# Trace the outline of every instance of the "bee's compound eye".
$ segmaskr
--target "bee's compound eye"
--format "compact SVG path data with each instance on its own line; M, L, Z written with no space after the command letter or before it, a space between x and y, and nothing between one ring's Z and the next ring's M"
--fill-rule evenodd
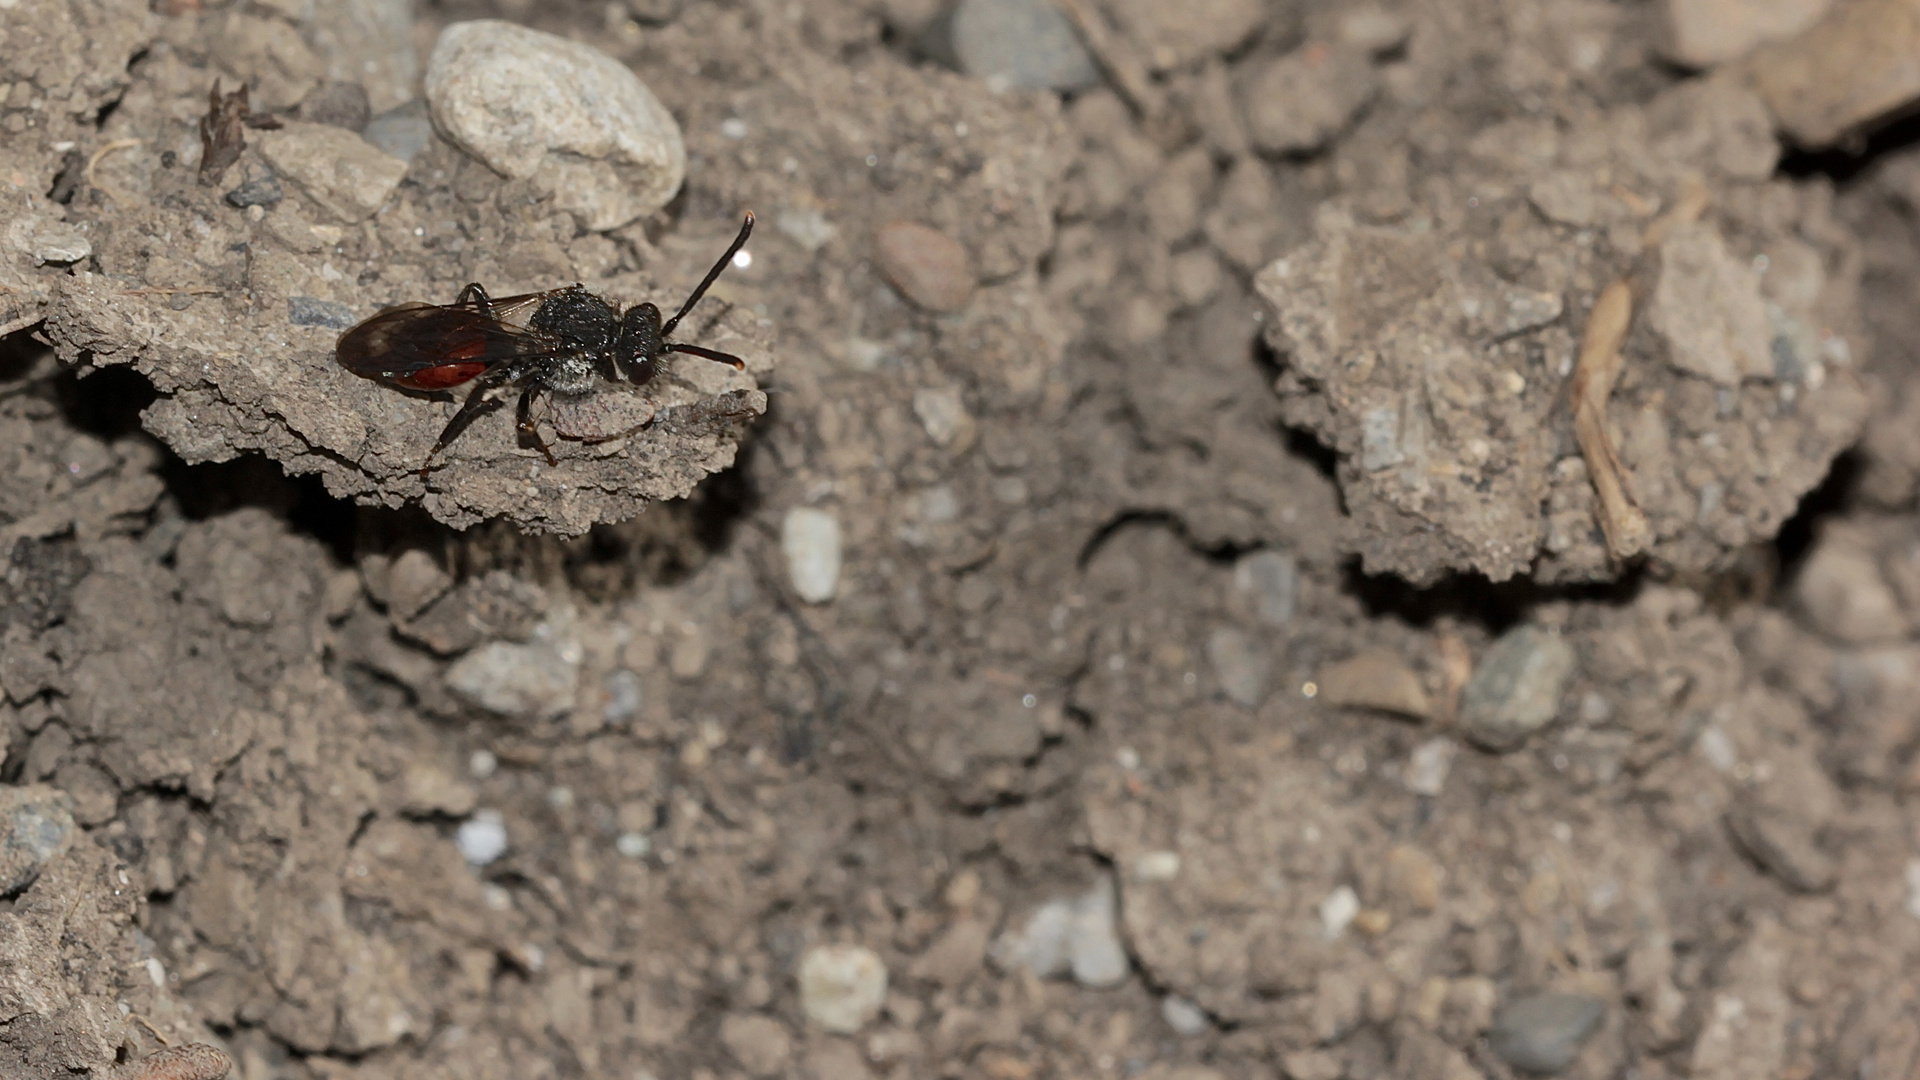
M634 359L630 365L630 381L637 385L651 381L657 373L657 362L653 357L643 356Z

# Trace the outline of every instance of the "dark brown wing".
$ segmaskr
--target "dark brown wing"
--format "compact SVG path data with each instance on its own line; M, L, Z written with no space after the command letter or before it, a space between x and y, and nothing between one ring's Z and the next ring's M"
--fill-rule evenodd
M473 305L402 304L385 310L343 333L336 347L337 360L354 374L414 389L437 390L465 383L501 361L557 353L562 346L552 338L505 319L521 315L539 300L541 293L494 301L491 314L484 314Z

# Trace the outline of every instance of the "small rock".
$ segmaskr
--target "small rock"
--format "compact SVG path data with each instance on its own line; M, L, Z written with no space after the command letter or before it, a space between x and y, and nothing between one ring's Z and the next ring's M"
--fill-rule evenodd
M881 227L875 238L875 258L883 274L912 302L935 313L953 312L964 308L971 299L976 283L971 257L962 245L941 231L915 222L896 220Z
M1843 525L1832 525L1824 529L1791 588L1795 601L1810 623L1823 634L1847 644L1867 644L1904 638L1910 625L1899 600L1880 569L1870 538Z
M288 317L290 324L298 326L314 326L345 330L359 322L351 308L343 304L308 296L290 296L288 300Z
M1223 691L1230 700L1249 708L1257 707L1266 697L1270 667L1269 656L1247 634L1233 627L1219 627L1210 634L1206 647L1207 655Z
M1772 351L1773 327L1762 296L1760 272L1749 262L1735 257L1712 225L1694 223L1675 227L1658 250L1659 277L1647 309L1648 325L1665 341L1667 361L1676 368L1731 388L1745 379L1771 377L1775 371Z
M1487 651L1462 694L1460 721L1467 738L1492 751L1516 749L1530 734L1552 721L1557 714L1560 696L1577 662L1572 647L1557 634L1530 624L1508 631Z
M495 810L481 810L459 827L455 833L456 846L466 861L473 866L486 866L500 858L508 849L508 836L502 815Z
M521 720L551 719L567 713L575 705L579 662L562 655L562 651L547 643L522 644L506 642L492 642L472 650L449 668L445 677L447 687L462 700L494 715Z
M885 1002L888 982L887 970L879 956L870 949L857 945L824 945L810 948L800 961L798 979L802 1009L808 1018L826 1031L852 1035L876 1017Z
M949 27L951 51L960 71L977 78L1001 80L1014 87L1075 91L1095 85L1101 80L1099 71L1067 17L1050 0L961 0L951 15Z
M1739 847L1763 869L1796 891L1810 893L1825 891L1835 884L1837 872L1833 858L1822 849L1808 823L1783 808L1742 804L1726 815L1727 828Z
M1156 72L1183 67L1208 56L1229 53L1248 40L1269 18L1269 6L1260 0L1187 0L1183 3L1169 3L1165 0L1115 0L1109 8Z
M951 988L963 985L982 966L991 935L991 927L977 919L963 918L948 927L911 966L908 973L911 978Z
M453 579L432 556L419 549L410 549L393 561L387 572L386 597L390 609L402 619L410 619L449 591L454 584Z
M1488 1038L1495 1052L1516 1069L1539 1074L1556 1074L1570 1066L1584 1044L1600 1027L1606 1015L1606 1005L1596 998L1572 993L1542 993L1524 997L1509 1004L1496 1016Z
M1920 50L1920 23L1907 0L1863 0L1835 6L1825 17L1791 39L1755 49L1744 67L1790 140L1807 148L1821 148L1840 142L1862 128L1908 106L1920 96L1920 66L1911 61ZM1809 0L1791 0L1782 7L1796 7ZM1766 0L1752 0L1754 6L1770 6Z
M1341 885L1332 890L1322 902L1319 911L1324 935L1330 940L1338 938L1354 920L1362 908L1356 892L1349 886Z
M620 724L629 721L639 713L644 701L643 684L639 674L624 668L610 673L605 680L606 702L604 709L604 718L610 724Z
M1424 913L1437 910L1440 900L1441 867L1435 859L1420 849L1403 844L1392 847L1386 855L1384 888L1388 896L1413 912Z
M1449 739L1437 738L1422 744L1410 755L1404 781L1409 790L1418 795L1436 797L1441 794L1453 759L1458 750L1458 745Z
M1162 998L1161 1009L1162 1017L1177 1034L1187 1037L1197 1036L1209 1030L1211 1023L1206 1013L1196 1004L1184 998L1173 995Z
M1375 94L1375 78L1372 64L1364 50L1311 43L1271 62L1242 87L1242 99L1249 137L1257 148L1271 153L1296 154L1317 150L1338 134Z
M289 122L280 130L258 133L259 151L277 175L287 180L341 223L356 223L371 217L388 199L406 172L408 164L382 151L351 131L329 125Z
M836 596L842 561L841 535L837 518L829 512L815 508L797 507L788 512L783 521L782 546L788 565L790 580L797 594L808 603L826 603Z
M792 239L805 251L812 254L824 247L838 235L838 228L827 219L822 211L815 207L782 209L776 219L776 225L780 232Z
M720 1040L734 1060L753 1077L773 1077L782 1072L791 1054L791 1037L785 1025L768 1016L730 1014L721 1020Z
M1295 613L1298 579L1297 564L1293 557L1281 552L1270 550L1259 550L1244 555L1236 561L1233 573L1234 592L1251 599L1254 614L1265 624L1278 627L1290 623Z
M1178 878L1182 863L1181 857L1177 852L1169 850L1156 850L1143 853L1135 860L1133 867L1133 879L1142 882L1162 882Z
M967 448L975 437L977 425L961 400L957 391L951 388L931 388L914 391L913 403L914 411L928 435L938 446L958 452Z
M48 222L40 223L32 232L28 247L35 265L66 265L88 258L92 252L91 243L78 227L62 222Z
M1019 932L1003 935L991 949L996 962L1006 968L1023 966L1046 978L1069 974L1081 985L1096 988L1117 985L1129 975L1130 963L1117 931L1117 898L1112 881L1103 876L1087 894L1077 898L1051 901L1037 909Z
M284 190L276 175L269 170L263 170L226 194L224 200L234 207L243 209L253 206L272 207L284 200Z
M0 786L0 898L21 892L36 880L43 865L66 850L74 834L73 801L69 795L51 786L34 784L20 787Z
M1396 655L1386 650L1371 649L1323 668L1318 677L1321 700L1331 705L1373 709L1421 720L1430 718L1431 706L1419 677Z
M476 800L476 793L471 785L455 779L441 770L430 765L415 763L407 765L402 775L402 813L414 816L438 814L460 817L472 813Z
M1819 20L1832 6L1833 0L1665 0L1656 6L1660 50L1671 60L1686 67L1706 68L1742 57L1763 42L1786 40Z
M296 110L298 118L307 122L334 126L358 133L363 131L370 121L371 109L367 89L358 82L330 81L321 84L303 98Z
M409 163L435 138L427 104L423 99L414 99L372 118L361 132L363 138L376 147L402 161Z
M686 170L686 150L678 124L654 95L625 65L591 46L498 20L452 23L439 35L424 82L434 123L449 139L502 175L514 179L534 178L536 185L554 193L556 205L579 216L590 230L614 229L667 204L679 189Z

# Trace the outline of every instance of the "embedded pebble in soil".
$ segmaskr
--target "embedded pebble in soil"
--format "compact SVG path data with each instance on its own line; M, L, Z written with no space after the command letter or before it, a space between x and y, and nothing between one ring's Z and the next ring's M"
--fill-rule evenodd
M870 949L860 945L840 944L812 947L802 958L797 972L802 1011L814 1023L828 1032L847 1034L857 1032L877 1016L886 998L888 975L884 962Z
M782 527L782 548L787 562L789 578L796 593L806 602L818 604L830 601L836 596L841 570L841 533L837 518L825 510L797 506L786 514Z
M1522 625L1501 636L1480 660L1462 695L1460 721L1463 732L1475 743L1489 750L1506 751L1519 747L1529 735L1552 721L1558 712L1560 696L1576 665L1574 650L1560 635L1533 625Z
M386 570L385 595L390 611L401 619L412 619L428 606L452 589L454 580L431 555L417 548L402 553Z
M456 845L462 856L468 863L476 867L489 865L506 853L509 843L503 817L497 810L480 810L470 819L460 825L455 834Z
M406 163L378 149L356 133L336 126L288 121L282 130L258 132L259 151L277 175L290 183L328 215L342 224L356 224L372 216L390 197L407 171Z
M1233 574L1233 586L1236 593L1250 599L1254 613L1261 622L1276 627L1287 625L1294 617L1298 584L1298 569L1296 561L1286 553L1270 550L1260 550L1245 555L1236 561Z
M1728 830L1740 848L1762 868L1795 891L1806 893L1822 892L1836 884L1837 871L1834 859L1822 848L1809 823L1785 807L1741 805L1728 812L1726 819Z
M555 718L574 708L580 664L547 643L490 642L468 653L448 669L445 678L447 687L462 700L487 712L510 719L530 720Z
M407 765L402 775L402 813L413 816L444 815L459 817L472 813L478 795L472 785L456 779L437 767L419 762Z
M614 229L665 205L681 187L688 161L679 125L649 89L624 64L590 46L495 19L451 24L442 32L431 55L425 81L426 95L436 127L459 146L508 179L533 179L536 187L553 193L557 207L576 214L590 230Z
M1443 790L1454 757L1458 751L1458 745L1450 739L1439 738L1423 743L1410 755L1404 781L1408 789L1415 794L1436 798Z
M1565 1070L1605 1019L1606 1003L1586 995L1567 993L1540 993L1517 999L1497 1014L1488 1038L1495 1052L1510 1065L1525 1072L1551 1075Z
M1250 708L1257 707L1265 698L1268 686L1270 661L1265 651L1244 632L1232 627L1215 628L1208 638L1206 652L1223 691L1231 701Z
M1069 91L1087 88L1100 82L1100 73L1069 20L1050 0L962 0L949 16L950 49L961 71L976 78L995 79L1015 87Z
M434 134L427 104L423 99L413 99L370 119L360 133L369 143L400 160L409 163L434 140Z
M357 321L352 309L346 305L309 296L293 296L288 298L288 321L290 325L346 329Z
M262 170L225 194L224 198L229 205L243 209L256 205L269 208L277 205L285 199L284 190L276 175L269 170Z
M73 800L67 793L50 786L35 784L21 787L0 786L0 897L11 896L32 884L45 864L67 848L74 832Z
M58 222L49 222L33 230L27 247L35 265L64 265L74 263L86 258L92 253L92 244L77 226Z
M883 274L912 302L934 313L952 313L964 308L972 298L976 280L971 257L964 246L940 230L911 221L895 220L881 227L875 237L875 258Z
M1705 68L1737 59L1763 43L1788 39L1818 21L1833 5L1834 0L1768 0L1759 3L1748 0L1666 0L1656 5L1659 50L1669 59L1685 67Z
M1388 650L1370 649L1322 668L1317 678L1320 700L1329 705L1371 709L1423 720L1431 716L1431 705L1419 678L1398 656Z
M1161 1000L1161 1016L1177 1034L1187 1037L1200 1036L1210 1028L1210 1020L1201 1008L1187 999L1174 995L1169 995Z
M792 1041L786 1026L769 1016L729 1014L720 1023L720 1041L734 1060L750 1075L756 1077L771 1077L780 1074L791 1055Z
M1117 896L1111 879L1102 875L1090 891L1077 898L1052 900L1034 911L1019 931L1009 931L995 941L990 953L1002 968L1024 966L1043 978L1070 975L1079 985L1096 988L1117 985L1129 975L1130 961L1118 933Z

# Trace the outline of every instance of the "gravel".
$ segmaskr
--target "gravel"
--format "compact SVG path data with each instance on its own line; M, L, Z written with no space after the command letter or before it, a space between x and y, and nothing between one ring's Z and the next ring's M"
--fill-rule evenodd
M615 229L664 206L680 188L688 164L680 126L647 86L624 65L591 46L495 19L450 24L441 34L430 59L425 81L426 95L436 127L454 143L508 179L532 179L537 187L553 192L557 207L574 213L592 230Z
M1510 1065L1525 1072L1551 1075L1565 1070L1605 1019L1606 1005L1596 998L1572 993L1541 993L1517 999L1497 1014L1488 1038L1495 1052Z
M552 719L572 709L576 700L579 664L548 643L491 642L466 654L446 672L446 684L452 692L466 702L494 715L521 720Z
M1572 647L1556 633L1531 625L1524 625L1505 633L1482 657L1463 693L1460 718L1462 729L1469 739L1488 750L1506 751L1518 748L1532 733L1550 723L1557 714L1560 696L1577 662Z
M990 953L1002 968L1023 966L1044 977L1070 976L1081 985L1094 988L1110 987L1124 981L1130 972L1130 960L1119 937L1117 926L1117 898L1113 882L1103 875L1090 891L1076 898L1051 900L1036 910L1019 931L1007 933L995 942Z
M339 223L352 224L368 219L387 201L407 171L407 163L383 151L352 131L329 125L288 121L282 130L258 133L259 151L277 175L287 181Z
M502 814L493 810L480 810L458 828L455 838L457 847L465 860L473 866L486 866L500 858L510 846Z
M225 199L230 205L242 209L253 206L273 207L285 199L284 190L276 175L269 171L262 171L226 193Z
M1234 627L1220 627L1211 632L1207 642L1206 652L1222 690L1231 701L1249 708L1257 707L1265 698L1268 688L1270 668L1269 657L1249 635Z
M1170 995L1161 1000L1161 1016L1177 1034L1187 1037L1193 1037L1205 1033L1211 1025L1206 1013L1196 1004L1180 996Z
M0 787L0 897L10 896L28 887L38 876L42 866L66 849L74 833L73 800L66 793L47 785L30 785L19 787Z
M939 230L916 222L897 220L880 227L875 237L875 258L882 272L902 294L918 306L937 313L952 313L964 308L972 298L976 282L971 256L960 243Z
M960 70L969 75L1028 89L1079 90L1098 84L1101 74L1067 17L1049 0L961 0L952 13L948 26L950 51Z
M841 532L837 518L829 512L815 508L797 507L786 513L782 528L782 548L786 558L790 580L796 593L807 603L825 603L833 599L838 589L842 558Z
M1297 562L1292 556L1274 550L1260 550L1246 554L1236 561L1233 574L1233 587L1236 593L1250 599L1255 615L1265 624L1277 627L1284 626L1291 622L1295 614L1299 575Z
M802 1008L809 1020L828 1032L847 1034L857 1032L876 1017L886 999L888 976L885 964L873 950L856 944L817 945L806 952L799 965L798 981Z

